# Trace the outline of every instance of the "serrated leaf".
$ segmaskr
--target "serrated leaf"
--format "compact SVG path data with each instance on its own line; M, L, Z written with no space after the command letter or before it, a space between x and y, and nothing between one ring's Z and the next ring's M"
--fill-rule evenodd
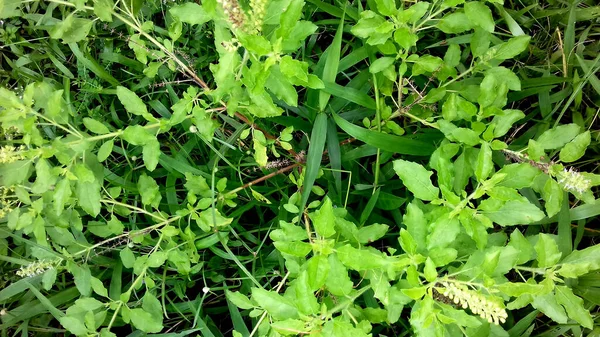
M568 163L573 162L579 159L584 155L587 148L591 142L591 134L589 130L577 136L563 147L559 153L559 157L562 162L566 162Z
M579 276L587 274L589 272L600 269L600 245L594 245L581 250L574 251L561 261L561 267L558 271L559 274L565 277L575 278Z
M335 234L335 216L333 210L333 206L331 200L327 197L326 197L320 209L316 211L313 218L313 222L316 232L321 236L325 238L329 237Z
M569 317L588 329L593 329L594 323L590 314L589 311L584 308L582 299L575 295L573 293L571 289L565 286L557 286L555 291L556 297L557 302L562 305L565 309Z
M490 9L484 3L476 1L470 1L465 4L464 7L465 12L470 21L475 25L491 33L494 32L495 23Z
M541 233L535 246L534 247L537 254L538 267L545 268L550 267L556 264L560 259L562 254L559 250L558 246L556 242L550 235Z
M294 306L292 302L277 293L258 288L252 288L252 298L258 305L269 313L274 319L279 320L298 318L298 309Z
M430 201L438 198L439 194L439 189L433 185L430 178L433 173L427 170L420 164L399 159L393 162L393 169L403 182L407 189L414 194L416 198Z

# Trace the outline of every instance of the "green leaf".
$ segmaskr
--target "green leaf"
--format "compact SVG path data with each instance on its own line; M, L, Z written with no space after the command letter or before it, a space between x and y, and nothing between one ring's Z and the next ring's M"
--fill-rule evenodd
M121 261L124 267L129 269L133 267L135 262L135 257L133 253L129 247L125 247L125 248L121 250L119 254L121 259Z
M94 2L94 14L103 21L106 22L112 22L112 12L114 4L112 0L98 0Z
M560 211L562 203L563 197L563 191L559 184L552 178L548 178L541 192L542 197L546 203L544 205L549 218L555 216Z
M332 42L325 52L326 58L323 70L322 77L323 82L330 82L335 83L336 78L338 71L341 51L344 20L344 14L339 23L336 33ZM330 94L324 91L319 91L319 110L324 111L330 99Z
M381 57L376 60L370 65L369 70L372 74L375 74L380 72L386 69L395 63L395 58L391 57Z
M353 289L354 284L353 283L348 275L348 272L345 266L339 260L336 254L332 254L327 257L330 267L329 272L325 284L327 288L330 293L336 296L345 296L349 294Z
M468 17L465 13L459 12L454 12L456 13L449 14L445 16L438 22L437 27L442 31L447 34L457 34L462 33L473 28L473 26Z
M313 217L313 223L316 233L323 237L327 238L335 234L335 215L334 215L332 202L329 197L326 197L320 209L316 211Z
M308 274L308 284L312 291L316 291L322 288L328 278L330 269L331 269L327 256L323 255L315 255L308 261L306 265L306 269Z
M420 164L399 159L393 162L393 169L403 182L407 189L412 192L415 196L417 198L430 201L438 198L439 194L439 189L433 185L430 178L433 173L427 170Z
M304 321L296 319L288 319L280 321L276 321L270 324L270 327L274 330L279 334L286 336L294 336L300 334L310 334L309 330L310 328ZM241 333L239 336L242 337Z
M137 308L129 310L129 315L132 323L134 327L144 332L149 333L158 333L163 329L162 320L158 320L150 313L141 308Z
M254 308L254 306L248 297L247 297L239 292L232 292L228 290L225 290L225 294L228 300L238 307L242 309L250 309Z
M580 133L581 127L576 124L572 123L570 124L560 125L554 128L550 129L546 131L537 139L537 143L539 143L545 150L552 149L557 149L562 147L568 143L572 140Z
M146 167L149 171L154 171L158 165L159 159L161 153L160 148L160 144L156 139L147 143L143 147L143 160Z
M547 289L546 285L539 284L525 283L511 282L508 282L498 285L498 289L505 294L514 297L518 297L525 294L534 295L543 295L548 293L552 289Z
M87 117L83 119L83 122L87 129L94 133L101 135L109 133L110 131L104 124L91 118Z
M403 219L405 225L409 234L414 240L416 244L417 249L422 249L422 250L426 248L426 240L428 232L428 223L427 223L423 212L415 202L411 202L413 203L408 204L406 214ZM407 247L403 246L403 249L408 252L407 248L408 249L412 250L410 243Z
M59 320L62 326L66 329L73 334L77 336L84 336L88 334L88 331L83 321L76 317L68 316L64 316L59 318Z
M538 267L545 268L554 266L560 259L562 254L559 250L558 246L556 242L550 235L541 233L539 235L537 243L534 247L537 254Z
M509 188L519 189L532 186L534 180L541 172L538 168L534 167L527 163L516 163L512 164L506 165L495 174L496 175L504 174L505 176L503 180L499 182L498 186L511 187Z
M179 5L174 6L169 9L169 13L174 17L179 19L179 21L193 25L200 25L205 23L211 20L211 16L207 12L202 6L193 2L187 2Z
M365 244L373 242L380 239L388 232L389 226L382 224L372 224L374 225L365 226L359 229L357 235L356 235L360 243Z
M551 294L543 295L533 296L533 301L532 306L540 311L550 318L555 322L561 324L567 324L568 318L563 308L558 303L554 294L552 292Z
M142 100L132 91L122 86L118 86L116 90L117 95L119 100L123 105L128 112L135 115L145 116L149 114L148 113L146 106Z
M406 50L410 49L411 47L416 46L418 39L418 35L413 33L408 27L399 27L394 33L394 41L400 45L400 46Z
M21 13L19 9L21 2L20 0L4 0L0 1L0 19L4 19L12 17L17 16Z
M308 253L312 251L312 247L310 244L303 242L293 242L279 241L274 243L275 246L280 252L294 256L301 257L305 257Z
M577 136L563 147L560 152L559 157L562 162L566 162L568 163L576 161L584 155L587 148L591 142L591 134L589 130Z
M562 305L565 309L569 317L588 329L593 329L594 323L590 314L589 311L584 308L582 299L575 295L573 293L571 289L565 286L557 286L555 291L556 297L557 302Z
M600 245L594 245L581 250L574 251L561 261L561 267L558 271L559 274L565 277L574 278L588 273L592 271L600 269Z
M477 161L475 168L475 175L477 178L477 180L481 182L488 178L491 173L493 169L492 152L490 145L485 141L481 146L478 156Z
M92 180L84 179L80 176L78 176L79 180L77 181L76 188L76 195L79 206L86 212L91 216L96 217L100 213L101 207L101 192L100 194L101 187L100 183L92 176Z
M142 204L146 205L150 205L155 208L158 207L162 198L158 185L154 179L146 174L142 174L139 179L137 184L138 190L142 199Z
M502 226L508 226L528 224L539 221L545 217L545 214L537 207L525 199L515 200L511 200L504 203L499 203L494 199L488 199L481 202L479 208L485 216L494 222Z
M494 31L495 23L490 9L484 3L476 1L473 1L465 3L464 8L466 14L471 23L491 33L495 32Z
M357 249L348 244L337 249L337 256L342 263L347 267L354 270L359 271L381 268L385 263L381 253L378 254L372 251L361 249Z
M123 131L122 138L133 145L144 145L156 140L156 137L150 133L147 129L139 125L132 125L134 126L129 126Z
M375 0L376 5L378 10L382 15L391 16L395 14L397 10L396 8L395 1L393 0Z
M101 280L95 277L91 277L91 285L94 292L100 296L102 296L108 298L108 291L104 285L103 284Z
M72 194L70 182L67 178L63 178L56 184L53 197L53 205L56 215L61 215L64 209L65 204L68 199Z
M97 156L99 162L103 162L104 161L109 157L112 152L114 145L114 141L112 140L108 140L101 145L98 151Z
M460 224L458 218L450 218L448 212L434 221L430 226L430 233L427 238L427 248L430 250L434 248L441 248L445 247L449 245L455 240L457 236L460 232Z
M258 305L269 313L274 319L279 320L298 318L298 310L291 301L278 294L273 291L269 291L259 288L252 288L252 298Z
M494 116L492 123L494 125L494 129L493 133L495 138L502 137L513 127L514 123L526 117L522 111L513 109L508 109L510 110L505 110L500 114Z
M319 309L319 304L314 294L309 285L307 270L301 272L299 277L292 283L295 291L295 299L294 303L297 307L299 312L304 315L312 315L318 313Z
M311 191L318 174L323 156L327 132L327 116L323 113L317 115L311 132L310 143L307 154L306 167L303 190L301 200L300 209L303 213Z
M253 130L253 142L254 156L255 160L261 167L265 167L268 162L267 150L267 146L266 148L267 143L266 139L262 131L258 130Z
M509 39L508 41L495 46L489 49L486 55L488 55L492 58L498 60L504 60L513 58L520 54L527 49L530 43L531 37L523 35Z
M243 46L249 51L259 56L263 56L269 54L272 50L271 44L269 42L265 37L258 35L250 35L240 34L238 36Z
M53 26L49 31L51 38L56 39L62 39L62 43L73 43L78 42L86 38L93 24L93 21L88 19L80 18L75 17L74 13L69 15L62 21Z

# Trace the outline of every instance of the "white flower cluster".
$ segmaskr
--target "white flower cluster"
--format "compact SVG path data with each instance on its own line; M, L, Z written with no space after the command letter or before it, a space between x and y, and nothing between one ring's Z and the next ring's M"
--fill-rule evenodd
M269 0L250 0L251 16L250 14L251 19L251 23L254 31L254 33L258 33L262 31L262 26L266 12L266 8Z
M583 193L588 190L591 186L591 182L587 179L580 173L571 167L569 169L565 169L558 174L559 182L566 190L574 192Z
M23 278L28 277L32 277L41 274L50 269L54 268L54 262L42 260L36 261L31 263L26 266L21 267L16 273L18 276Z
M468 308L475 314L486 320L490 323L497 324L504 323L507 317L507 313L501 300L497 298L487 296L477 291L469 289L467 286L461 284L457 284L453 282L441 282L444 288L442 295L452 300L455 304L459 305L464 309Z
M9 145L7 145L0 148L0 163L11 163L20 160L24 159L23 155L19 152L24 150L24 146L17 147Z

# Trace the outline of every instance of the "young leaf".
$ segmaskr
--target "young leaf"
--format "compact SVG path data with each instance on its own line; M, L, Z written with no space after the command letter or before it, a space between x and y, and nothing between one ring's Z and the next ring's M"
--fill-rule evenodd
M252 298L258 305L269 313L275 320L283 320L293 318L298 318L298 310L294 304L289 300L278 294L273 291L269 291L259 288L252 288Z
M465 12L469 20L475 25L483 29L488 32L493 33L495 25L491 10L484 3L476 1L470 1L465 4L464 7Z
M583 305L583 300L575 295L573 293L571 289L565 286L557 286L555 291L556 297L557 302L562 305L565 309L569 317L588 329L592 329L594 325L592 318L588 310L585 309Z
M537 253L538 267L545 268L553 266L560 260L561 254L555 241L549 234L540 234L537 242L534 248Z
M118 86L116 90L117 95L119 100L123 105L127 111L132 114L137 115L143 116L148 115L148 112L146 106L142 100L132 91L122 86Z
M413 193L416 198L430 201L438 198L439 194L439 189L433 185L430 178L433 173L427 170L420 164L399 159L393 162L393 169L403 182L407 189Z
M329 197L326 197L320 209L316 211L313 217L313 223L316 233L325 238L329 237L335 234L335 216L333 212L333 206L331 201Z

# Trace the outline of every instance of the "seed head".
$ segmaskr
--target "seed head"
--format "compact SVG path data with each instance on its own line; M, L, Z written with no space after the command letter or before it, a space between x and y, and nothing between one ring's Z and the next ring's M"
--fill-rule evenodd
M572 192L584 193L586 191L591 187L591 182L578 172L572 167L568 168L570 169L565 169L558 174L558 181L563 187L565 189Z
M486 320L490 323L497 324L504 323L508 315L500 298L489 295L485 295L478 291L470 289L465 285L453 282L450 280L446 282L442 282L442 286L445 288L441 294L446 297L452 300L454 304L458 305L464 309L468 308L475 314Z
M32 277L43 273L46 271L55 267L55 262L51 261L40 260L38 261L32 262L26 266L23 266L15 273L19 276L23 278L28 277Z
M232 25L234 29L242 28L246 22L246 14L241 8L240 3L236 0L216 0L222 7L224 12L228 19L228 20Z

